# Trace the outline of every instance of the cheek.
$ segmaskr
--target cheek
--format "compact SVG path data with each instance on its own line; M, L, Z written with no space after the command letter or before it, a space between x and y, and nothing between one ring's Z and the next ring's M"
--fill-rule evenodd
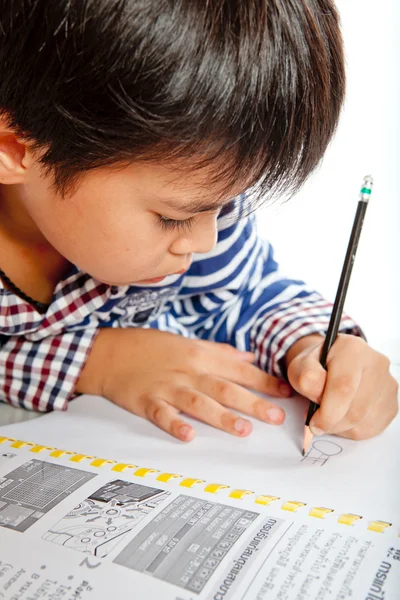
M64 199L57 196L39 178L29 188L35 192L27 197L27 208L36 225L54 248L70 262L97 279L104 281L127 283L157 275L167 270L169 242L168 236L159 231L151 214L133 207L131 202L123 202L123 195L104 185L103 190L89 186L81 188L78 193Z
M168 253L168 245L162 235L157 236L149 214L144 213L132 216L128 214L119 214L111 210L98 210L86 211L74 203L60 221L60 227L56 232L54 245L58 245L59 251L71 262L97 279L113 282L129 283L133 281L143 279L154 274L163 263Z

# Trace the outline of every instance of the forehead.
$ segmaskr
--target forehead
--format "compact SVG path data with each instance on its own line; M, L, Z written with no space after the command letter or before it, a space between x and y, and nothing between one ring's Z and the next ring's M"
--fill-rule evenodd
M199 169L191 169L189 165L162 165L150 163L132 165L130 169L135 185L144 197L162 203L166 206L188 212L200 212L209 211L222 206L243 192L247 187L245 181L235 181L224 176L218 177L218 169L214 167L203 167Z

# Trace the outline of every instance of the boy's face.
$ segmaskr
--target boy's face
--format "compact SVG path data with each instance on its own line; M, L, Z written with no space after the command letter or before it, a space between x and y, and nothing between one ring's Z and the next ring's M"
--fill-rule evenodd
M217 234L216 221L221 207L244 189L234 185L228 194L222 194L217 185L207 185L207 170L186 175L182 172L156 164L133 164L119 168L104 168L87 173L80 181L75 191L63 197L56 193L36 161L31 161L24 174L24 181L16 185L3 187L3 191L14 197L21 208L25 221L42 233L53 248L70 262L100 281L113 285L156 283L167 275L184 271L189 267L194 253L207 253L215 246Z

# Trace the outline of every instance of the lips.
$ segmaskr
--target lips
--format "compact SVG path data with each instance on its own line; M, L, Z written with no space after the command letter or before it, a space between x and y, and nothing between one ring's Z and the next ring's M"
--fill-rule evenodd
M137 282L139 284L158 283L165 279L166 277L174 275L180 275L185 273L188 269L188 267L184 268L177 272L171 273L163 276L152 278L141 280Z

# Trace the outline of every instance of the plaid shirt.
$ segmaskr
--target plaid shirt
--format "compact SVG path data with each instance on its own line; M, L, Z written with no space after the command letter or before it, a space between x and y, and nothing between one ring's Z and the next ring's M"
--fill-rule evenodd
M283 359L290 346L301 337L314 333L326 333L332 305L302 282L289 279L280 273L270 245L258 236L254 217L239 215L235 211L220 216L218 222L218 242L210 254L195 256L189 271L182 275L169 276L160 283L141 287L131 285L119 287L104 285L75 268L57 285L50 306L45 314L39 314L32 306L4 287L0 279L0 401L39 411L65 410L74 393L75 386L99 330L104 327L151 327L185 336L230 343L242 350L252 350L256 355L256 365L274 375L283 378ZM341 329L359 336L360 330L350 318L344 316Z

